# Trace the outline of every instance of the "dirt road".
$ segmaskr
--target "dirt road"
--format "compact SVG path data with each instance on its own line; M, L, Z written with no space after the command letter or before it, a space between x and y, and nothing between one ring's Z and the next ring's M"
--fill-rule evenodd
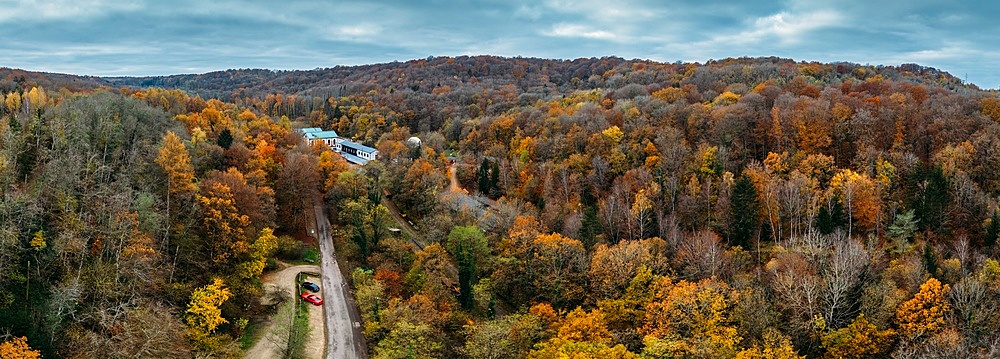
M360 316L344 277L341 273L338 265L330 231L331 227L322 204L318 204L314 207L317 225L316 234L319 244L323 277L321 286L324 300L326 335L326 358L340 359L357 358L367 358L366 347L361 329L361 321Z
M245 358L250 359L267 359L280 357L287 346L288 339L294 312L294 304L301 299L296 296L296 275L301 272L319 272L321 267L314 265L287 266L279 271L265 275L262 279L265 293L284 292L287 296L287 301L280 306L277 313L268 322L264 323L262 329L264 334L252 348L247 351ZM323 353L324 328L323 324L324 318L323 307L309 305L309 314L310 334L305 346L305 356L311 358L321 358ZM272 297L268 293L265 298Z

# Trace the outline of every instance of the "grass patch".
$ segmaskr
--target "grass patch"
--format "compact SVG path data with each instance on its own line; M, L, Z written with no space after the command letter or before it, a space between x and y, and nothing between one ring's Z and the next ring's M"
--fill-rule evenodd
M313 246L302 244L302 248L299 249L297 253L292 256L278 257L290 265L320 265L320 254L319 249Z
M286 351L286 358L305 358L305 345L309 337L310 332L309 319L309 312L306 301L296 299L295 304L295 315L289 335L288 344Z
M253 347L260 339L263 333L259 325L250 321L244 329L243 335L240 338L240 348L245 351Z
M304 252L302 257L305 262L314 264L319 262L319 250L316 248L310 248L305 251Z

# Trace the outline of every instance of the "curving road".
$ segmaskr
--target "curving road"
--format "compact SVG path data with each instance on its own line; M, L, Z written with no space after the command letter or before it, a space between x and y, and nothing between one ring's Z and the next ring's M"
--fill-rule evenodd
M322 285L322 292L324 300L324 305L326 333L326 359L367 358L366 346L361 329L361 319L356 305L338 265L331 235L331 227L323 204L316 204L314 208L316 219L316 235L321 253Z

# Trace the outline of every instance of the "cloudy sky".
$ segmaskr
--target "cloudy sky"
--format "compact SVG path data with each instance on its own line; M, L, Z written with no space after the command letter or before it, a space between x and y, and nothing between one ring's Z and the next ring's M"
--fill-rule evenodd
M809 61L846 61L871 65L913 63L939 68L985 88L1000 88L1000 73L993 71L1000 59L1000 1L891 0L887 1L725 0L682 1L672 0L433 0L361 1L357 0L209 1L183 0L0 0L0 66L88 75L157 75L204 72L237 68L303 69L407 60L430 56L491 55L573 59L583 57L615 56L663 61L696 61L745 56L778 56Z

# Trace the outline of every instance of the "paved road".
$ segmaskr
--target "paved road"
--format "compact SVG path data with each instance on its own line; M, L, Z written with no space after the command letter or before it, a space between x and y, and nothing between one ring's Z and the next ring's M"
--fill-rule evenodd
M317 204L314 208L317 225L317 237L321 254L322 280L322 291L324 302L325 321L327 338L326 359L367 358L366 347L361 329L361 319L355 303L344 278L339 269L330 231L331 227L325 212L325 205Z

